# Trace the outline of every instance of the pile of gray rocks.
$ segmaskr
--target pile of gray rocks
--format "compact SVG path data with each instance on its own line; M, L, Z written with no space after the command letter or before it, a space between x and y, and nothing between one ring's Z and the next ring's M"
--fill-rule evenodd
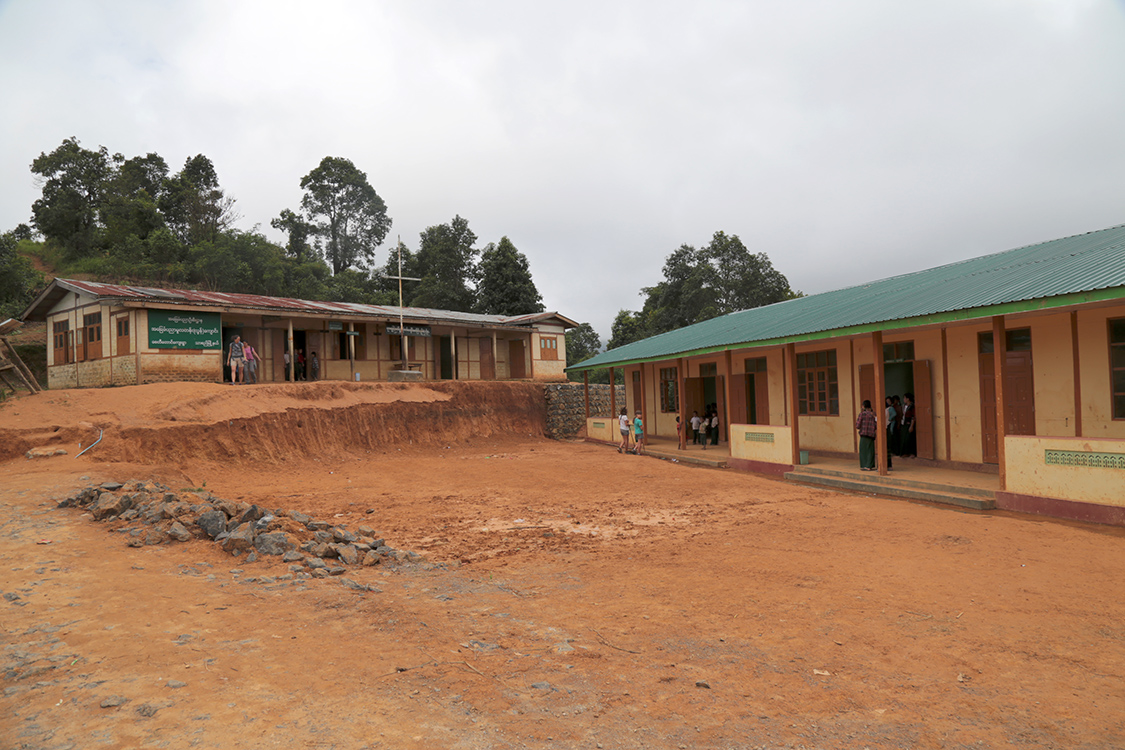
M117 531L127 535L127 545L136 547L197 539L212 540L228 553L253 563L263 556L280 556L284 562L302 564L314 578L341 575L350 567L378 565L387 561L420 561L418 554L393 549L369 527L359 525L353 533L343 526L317 520L297 511L269 510L258 505L221 499L204 490L182 490L177 493L159 482L135 480L125 483L112 482L87 486L58 503L59 508L83 508L97 521L116 521Z

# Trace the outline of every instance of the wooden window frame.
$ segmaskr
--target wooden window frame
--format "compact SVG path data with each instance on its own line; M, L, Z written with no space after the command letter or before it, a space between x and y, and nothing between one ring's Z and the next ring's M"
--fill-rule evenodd
M1125 390L1117 390L1115 382L1116 377L1125 378L1125 318L1107 319L1107 338L1110 374L1110 404L1113 421L1125 421L1125 403L1118 402L1125 402ZM1115 324L1122 327L1122 336L1120 340L1114 341L1114 330ZM1116 367L1113 360L1116 352L1121 359L1120 364Z
M63 365L72 363L71 341L69 320L63 320L59 321L54 321L52 325L52 336L54 352L54 365Z
M744 360L744 373L749 374L768 373L768 361L766 357L749 357Z
M125 355L131 353L130 325L130 319L128 314L115 316L116 350L116 355Z
M660 409L662 413L669 413L678 412L679 407L678 396L678 367L674 367L660 368L659 372L660 380Z
M797 353L798 413L803 416L839 416L839 388L836 349ZM815 399L810 400L810 385L815 388Z
M102 312L83 314L82 338L83 360L94 360L102 358L103 354L102 347ZM97 343L96 354L91 353L92 343Z
M888 342L883 345L885 363L909 362L915 360L914 343L913 339L904 341Z

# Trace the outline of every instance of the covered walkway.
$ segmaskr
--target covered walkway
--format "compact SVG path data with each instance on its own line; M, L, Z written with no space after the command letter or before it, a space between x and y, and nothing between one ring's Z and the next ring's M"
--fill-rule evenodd
M856 459L814 455L809 456L809 464L796 466L782 475L788 481L890 497L927 501L977 510L995 509L995 494L999 487L999 474L985 471L969 471L931 465L910 459L895 458L892 470L885 475L860 470ZM646 453L655 458L715 468L727 468L730 457L729 444L701 446L689 443L683 450L678 447L676 440L658 436L649 438Z

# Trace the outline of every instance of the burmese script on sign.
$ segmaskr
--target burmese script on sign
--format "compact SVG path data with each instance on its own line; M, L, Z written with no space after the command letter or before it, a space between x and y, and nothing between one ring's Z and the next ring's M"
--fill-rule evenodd
M219 313L194 313L188 314L170 311L149 310L149 346L153 348L178 349L221 349L221 322Z

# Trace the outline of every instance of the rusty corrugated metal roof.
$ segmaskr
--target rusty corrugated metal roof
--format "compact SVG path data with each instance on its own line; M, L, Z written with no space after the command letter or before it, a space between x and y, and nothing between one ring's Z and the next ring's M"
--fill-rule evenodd
M132 286L68 279L55 279L49 287L23 314L22 319L44 319L47 311L67 290L105 300L141 302L172 306L182 305L231 308L259 313L300 313L342 318L357 317L397 320L400 315L400 307L325 301L316 301L257 295ZM517 316L504 316L410 307L403 307L400 316L407 320L484 327L528 327L538 321L556 318L567 327L576 327L576 323L554 312L548 312Z

